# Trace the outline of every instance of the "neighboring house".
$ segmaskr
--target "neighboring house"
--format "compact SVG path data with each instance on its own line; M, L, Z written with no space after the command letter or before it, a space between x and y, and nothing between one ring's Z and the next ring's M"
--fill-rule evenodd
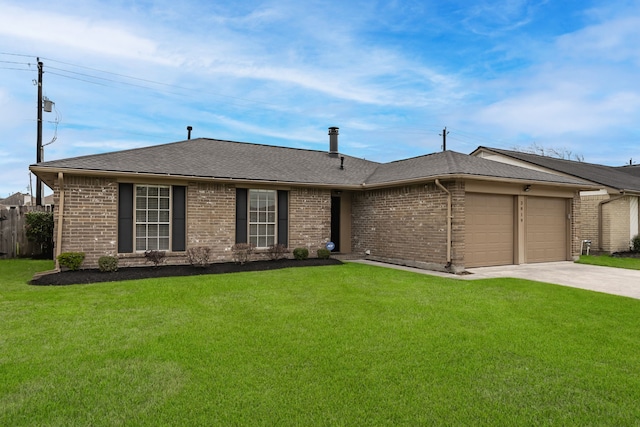
M5 208L7 209L11 207L15 207L27 205L29 204L30 196L24 193L17 192L5 198L0 200L0 209Z
M578 222L572 220L580 211L579 191L596 188L585 181L495 162L455 152L448 151L382 164L338 153L338 128L330 128L329 152L325 152L201 138L131 150L51 161L33 165L29 168L54 190L56 252L81 251L86 253L84 268L96 267L100 255L118 255L123 266L144 264L144 250L165 250L170 262L186 263L185 250L199 246L211 247L215 262L230 261L234 243L254 243L260 252L271 244L310 248L311 255L333 240L339 253L437 270L459 272L470 266L509 264L573 259L580 251L581 236Z
M610 253L629 250L631 239L639 233L640 219L638 207L640 194L640 168L636 166L613 167L500 149L480 146L472 154L473 156L544 172L553 173L560 176L577 178L589 181L599 186L597 190L581 191L581 212L579 218L583 240L590 240L592 249Z
M0 199L0 209L4 208L8 209L12 207L27 206L31 206L35 203L32 203L32 198L29 194L17 192L4 199ZM43 205L47 208L49 208L45 210L49 211L53 202L53 193L44 198Z
M615 169L632 175L638 177L640 177L640 165L624 165L626 166L616 167Z

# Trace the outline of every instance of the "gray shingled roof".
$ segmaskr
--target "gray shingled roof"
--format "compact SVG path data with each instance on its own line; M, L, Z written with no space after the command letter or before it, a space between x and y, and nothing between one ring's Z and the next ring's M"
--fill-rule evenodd
M563 184L584 185L583 181L496 162L456 152L448 151L383 164L345 155L331 157L327 152L200 138L178 142L129 150L43 162L36 165L39 170L45 169L55 171L66 169L121 173L136 173L183 177L197 177L238 180L247 180L343 186L376 185L425 178L445 177L450 175L512 179ZM344 169L340 168L342 156L344 157Z
M569 178L488 160L452 151L447 151L398 161L380 165L366 183L372 184L415 179L425 177L434 177L450 175L464 175L478 177L489 177L571 184L585 184L585 182L577 179Z
M570 175L608 187L619 190L640 191L640 177L636 176L632 173L626 173L615 167L589 163L560 159L551 157L494 148L480 146L476 151L481 149L500 154L519 160L562 173Z
M633 175L633 176L640 177L640 165L625 165L627 166L616 167L615 169L622 172Z
M122 151L59 160L41 163L37 166L120 172L170 175L185 177L196 177L300 183L346 184L361 183L377 168L377 163L344 155L344 169L340 169L341 161L339 157L330 157L327 152L200 138L178 142Z

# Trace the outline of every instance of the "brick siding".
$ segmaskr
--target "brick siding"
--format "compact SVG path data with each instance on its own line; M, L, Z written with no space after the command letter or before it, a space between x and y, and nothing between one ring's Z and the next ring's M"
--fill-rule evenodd
M84 268L96 268L99 257L106 255L117 255L117 194L118 184L112 179L71 176L64 176L64 183L65 194L64 203L62 241L54 243L61 246L61 252L85 252ZM54 187L54 239L57 238L58 217L60 205L59 194L59 185L57 178Z
M370 250L369 258L427 268L444 270L446 265L447 213L447 194L431 182L426 185L417 185L366 191L354 194L352 202L352 243L353 251L363 253ZM464 198L464 184L452 182L444 184L452 194L453 215L452 238L452 259L454 268L461 263L464 248L464 207L461 202Z
M211 247L211 262L231 261L231 249L235 242L236 192L235 187L224 184L202 183L189 183L187 190L187 249L194 247L202 246Z
M601 204L602 224L602 238L601 247L603 251L611 253L618 251L625 251L629 250L630 238L629 233L630 227L629 220L630 204L629 197L623 197L618 199L614 199L607 203Z
M583 211L584 204L579 192L576 192L572 200L571 199L570 211L571 225L570 236L571 248L570 246L571 257L575 260L577 260L582 250L582 240L590 238L585 236L585 214ZM592 241L592 247L598 247L593 245L593 239ZM589 232L591 232L591 228L589 227ZM591 227L591 223L587 225Z
M289 247L293 249L297 247L305 247L309 249L309 256L313 257L317 256L317 249L324 248L326 243L330 240L331 234L331 192L327 190L300 188L292 188L289 193Z
M599 204L603 201L607 200L611 197L606 194L602 195L582 196L580 202L580 213L577 217L581 224L581 240L591 240L591 250L602 250L602 242L600 242L599 220Z
M106 255L119 255L121 267L143 265L147 264L142 253L117 254L117 215L118 183L112 179L71 176L64 176L65 197L62 241L55 244L61 244L61 252L85 252L84 268L96 268L100 257ZM186 248L205 246L212 248L211 262L226 262L232 260L232 247L235 243L236 189L232 185L196 182L190 182L187 187L187 237ZM302 188L292 188L289 192L289 248L304 247L309 249L311 258L317 256L316 251L329 241L331 233L331 191ZM166 262L174 264L187 263L184 252L168 253ZM59 213L59 187L57 181L54 188L55 222L54 238L57 235L57 220ZM254 259L266 259L266 254L262 252L255 255Z

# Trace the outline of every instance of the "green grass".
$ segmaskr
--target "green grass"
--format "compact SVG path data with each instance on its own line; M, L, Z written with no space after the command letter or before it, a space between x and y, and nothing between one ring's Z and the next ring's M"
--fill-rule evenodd
M612 257L608 255L595 256L591 255L581 255L577 263L610 267L640 270L640 258L624 258Z
M211 276L201 276L60 287L33 287L25 284L33 272L50 268L51 264L24 260L0 261L0 426L305 425L393 425L637 425L640 415L640 300L514 279L462 281L357 264Z

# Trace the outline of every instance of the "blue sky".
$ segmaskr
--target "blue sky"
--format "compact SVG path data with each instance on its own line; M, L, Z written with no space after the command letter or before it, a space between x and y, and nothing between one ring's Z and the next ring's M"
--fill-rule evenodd
M0 198L29 188L28 164L35 163L37 92L32 80L37 78L36 56L44 62L44 95L55 102L56 111L44 114L43 143L57 139L44 150L48 160L186 140L186 126L193 126L192 136L324 150L328 147L327 127L340 126L340 152L383 162L440 151L442 128L448 128L447 149L468 154L480 145L509 149L536 146L559 149L583 156L586 162L621 165L640 161L640 1L507 0L303 1L294 0L236 1L25 1L0 1Z

